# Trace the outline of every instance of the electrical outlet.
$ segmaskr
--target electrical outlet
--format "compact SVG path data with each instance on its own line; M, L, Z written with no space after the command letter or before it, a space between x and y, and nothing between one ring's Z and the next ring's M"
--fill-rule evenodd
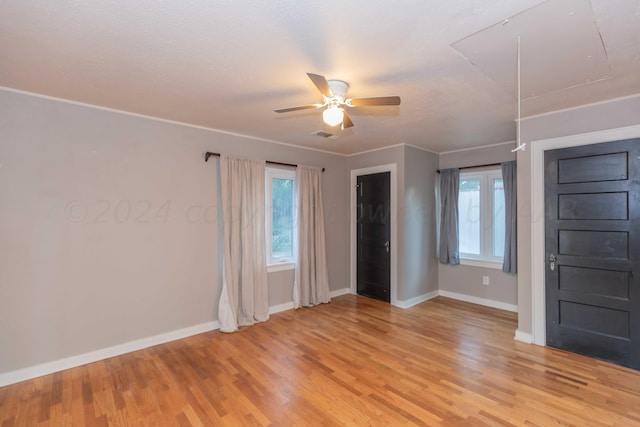
M482 279L482 284L484 285L488 285L490 284L489 277L487 276L483 276Z

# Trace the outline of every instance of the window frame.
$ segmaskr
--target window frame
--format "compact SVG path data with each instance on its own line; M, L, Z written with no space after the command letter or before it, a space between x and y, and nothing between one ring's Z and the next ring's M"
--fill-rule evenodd
M475 179L480 181L480 205L479 209L480 221L480 254L476 254L459 252L460 263L464 265L501 269L503 264L504 256L497 256L493 255L494 245L494 227L495 223L494 210L494 179L503 179L501 168L489 168L491 169L476 170L460 172L460 180L461 184L465 180ZM459 222L462 214L459 211ZM459 234L459 241L461 237Z
M273 238L272 234L273 214L273 202L272 179L284 179L293 181L292 205L292 216L293 220L292 227L294 237L297 224L296 219L295 204L295 195L296 173L295 169L287 169L267 166L265 170L265 218L266 252L266 257L268 272L294 269L295 252L289 257L273 257ZM295 247L292 247L292 251L295 251Z

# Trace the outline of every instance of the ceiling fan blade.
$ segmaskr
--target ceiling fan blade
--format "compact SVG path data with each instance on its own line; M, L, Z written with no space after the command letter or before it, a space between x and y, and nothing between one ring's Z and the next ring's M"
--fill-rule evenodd
M353 127L354 125L350 117L347 113L348 112L344 111L342 126L342 130L346 129L347 128Z
M282 113L301 110L310 109L314 109L319 108L323 106L323 104L311 104L307 105L299 106L283 108L279 109L275 109L274 112L278 113Z
M353 98L348 101L353 106L357 107L362 106L387 106L400 105L401 101L400 96L388 96L384 97L380 97L358 98Z
M311 73L307 73L308 77L310 78L321 94L327 97L332 97L333 94L327 81L325 77L323 76Z

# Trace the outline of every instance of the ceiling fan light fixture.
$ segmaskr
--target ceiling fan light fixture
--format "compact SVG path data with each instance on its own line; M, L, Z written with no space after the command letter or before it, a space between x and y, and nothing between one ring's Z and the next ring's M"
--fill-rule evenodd
M342 123L344 117L344 113L343 109L336 106L331 106L323 112L323 121L328 125L333 127L338 125Z
M323 112L323 120L328 126L335 127L342 124L341 129L343 130L354 126L345 106L349 108L356 107L387 106L395 106L400 105L400 96L346 98L346 94L349 87L347 83L341 80L327 80L324 76L307 72L307 75L323 97L323 104L312 104L276 109L275 113L283 113L301 110L320 108L325 108Z

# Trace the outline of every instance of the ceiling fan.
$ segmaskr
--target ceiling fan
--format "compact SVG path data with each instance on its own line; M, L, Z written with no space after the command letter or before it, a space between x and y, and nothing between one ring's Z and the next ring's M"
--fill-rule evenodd
M311 73L306 73L322 95L324 103L311 104L284 108L273 110L277 113L282 113L300 110L321 108L326 107L323 113L323 121L330 126L335 126L342 124L341 128L344 129L354 126L354 125L344 107L383 106L389 106L400 105L400 96L371 97L363 98L346 98L345 96L349 86L346 82L339 80L328 80L323 76Z

